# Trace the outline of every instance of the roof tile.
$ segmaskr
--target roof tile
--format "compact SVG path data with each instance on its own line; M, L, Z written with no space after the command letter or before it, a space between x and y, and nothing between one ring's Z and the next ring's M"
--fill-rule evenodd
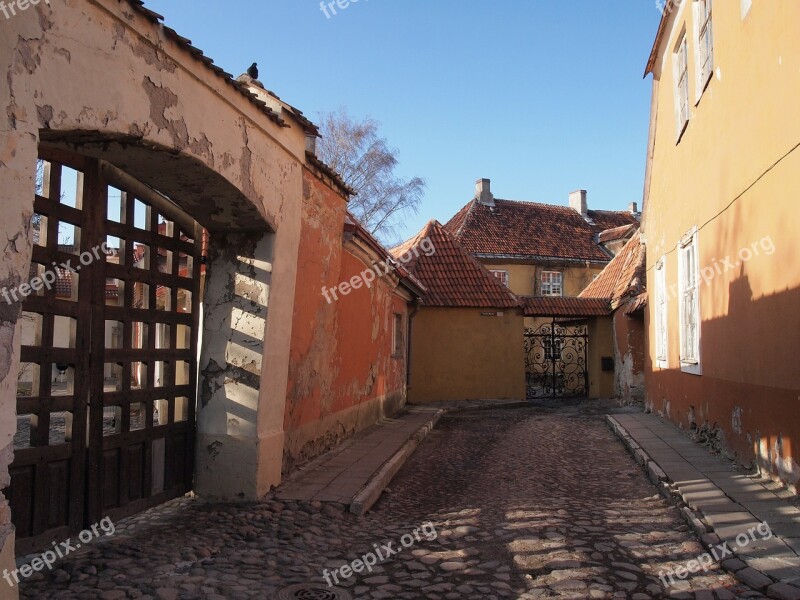
M438 221L431 221L414 237L391 251L395 258L401 261L409 272L422 282L426 289L422 299L424 305L441 307L509 308L518 307L519 302L509 289L468 253ZM423 252L422 244L425 239L429 239L434 251Z
M491 207L473 200L458 212L444 227L472 254L535 257L608 262L612 257L596 243L596 237L605 230L638 223L634 215L624 211L588 211L588 221L570 207L519 201L495 200L495 206Z
M612 311L617 308L630 297L638 295L644 291L646 283L645 276L645 247L641 237L641 233L637 231L619 253L604 269L596 279L587 286L580 295L581 298L604 298L610 300Z

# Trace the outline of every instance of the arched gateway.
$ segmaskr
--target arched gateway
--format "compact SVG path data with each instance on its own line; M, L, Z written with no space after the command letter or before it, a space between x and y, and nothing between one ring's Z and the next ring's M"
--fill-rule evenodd
M272 108L228 76L135 0L50 0L0 20L0 62L6 75L0 83L0 287L10 298L0 297L0 485L5 489L21 550L75 532L105 516L122 516L194 489L215 497L255 499L280 480L284 410L307 139L316 131L298 112L261 94ZM1 568L10 564L16 549L7 510L0 512Z

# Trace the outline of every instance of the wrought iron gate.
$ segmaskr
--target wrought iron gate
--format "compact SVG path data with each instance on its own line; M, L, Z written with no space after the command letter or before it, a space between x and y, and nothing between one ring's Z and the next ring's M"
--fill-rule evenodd
M107 516L118 519L184 494L192 488L202 230L186 216L133 194L111 176L102 161L57 151L43 152L34 206L32 263L27 297L23 300L21 364L17 395L17 433L14 440L15 457L11 467L10 501L20 552L30 551L73 534Z
M555 321L525 330L525 356L527 395L528 399L540 397L585 397L588 393L588 372L587 368L588 330L587 325L562 326Z

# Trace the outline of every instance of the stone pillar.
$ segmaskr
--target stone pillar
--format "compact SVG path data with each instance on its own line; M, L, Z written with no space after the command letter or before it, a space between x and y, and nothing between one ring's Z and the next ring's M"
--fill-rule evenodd
M12 289L27 281L32 248L30 235L35 187L35 172L37 153L36 133L24 132L24 124L17 121L18 129L6 130L8 120L3 119L0 129L0 187L0 289ZM15 567L15 539L9 506L6 496L10 479L8 468L13 460L13 438L16 432L16 393L19 364L19 351L18 318L22 306L18 303L9 304L0 294L0 491L0 574L5 569L12 571ZM9 586L0 578L0 600L18 598L18 589Z
M210 498L226 500L255 500L263 493L265 477L276 477L265 461L276 462L278 483L282 456L282 414L279 422L274 424L278 430L277 444L265 454L263 431L259 432L260 391L273 262L275 234L270 233L250 234L236 233L211 236L205 294L197 419L196 472L196 488L199 494Z

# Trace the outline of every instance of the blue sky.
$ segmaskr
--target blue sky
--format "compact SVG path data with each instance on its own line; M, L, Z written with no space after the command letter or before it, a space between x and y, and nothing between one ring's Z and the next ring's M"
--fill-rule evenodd
M625 209L630 202L641 201L648 127L651 80L641 78L660 16L652 0L548 0L361 0L327 19L318 0L225 0L148 0L145 5L166 17L166 22L236 77L257 60L263 84L313 119L322 111L345 107L355 118L370 116L381 123L381 132L399 152L401 175L423 177L429 185L418 215L409 217L400 237L409 237L432 218L445 222L472 197L476 178L489 177L496 197L565 205L569 191L580 188L588 189L590 209Z

